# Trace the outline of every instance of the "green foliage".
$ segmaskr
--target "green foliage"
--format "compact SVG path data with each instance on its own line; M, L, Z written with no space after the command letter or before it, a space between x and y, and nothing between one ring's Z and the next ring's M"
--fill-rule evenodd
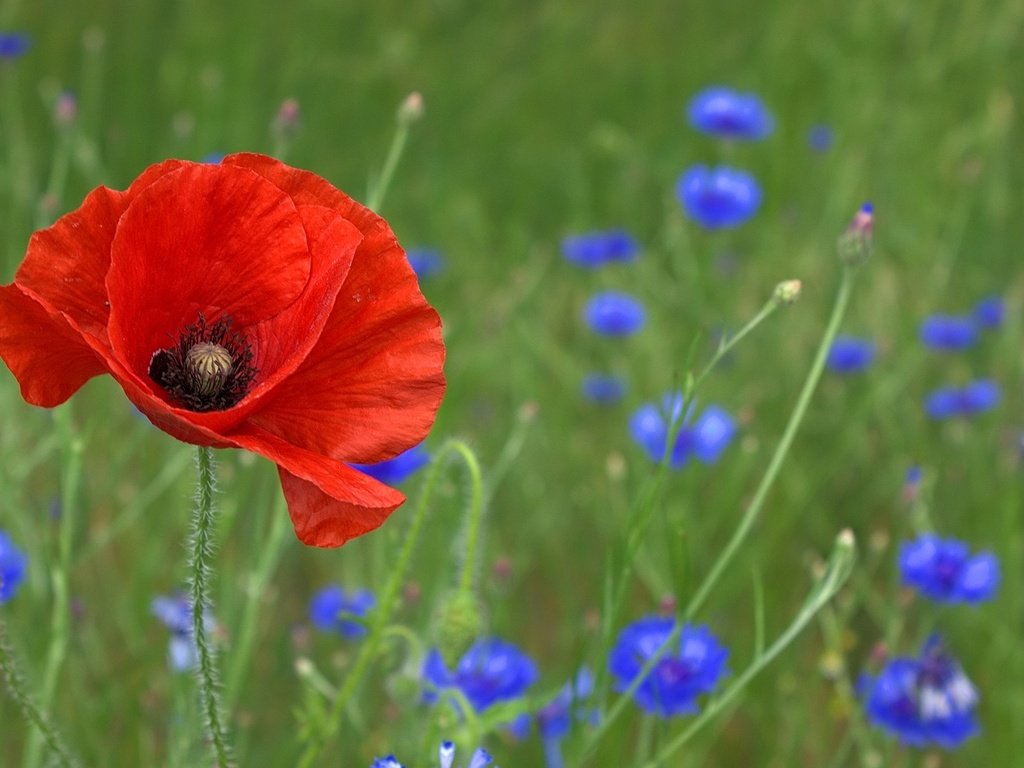
M825 376L752 533L699 612L729 647L736 677L804 611L818 563L842 528L852 528L865 555L823 623L788 646L671 764L854 766L876 753L893 767L919 759L860 724L850 686L880 639L901 653L939 626L981 693L981 735L941 760L944 766L1007 765L1024 737L1024 661L1017 650L1024 606L1018 441L1022 289L1017 282L1024 186L1018 37L1024 6L1017 2L833 3L648 0L640 3L409 2L41 0L4 5L4 25L31 34L34 48L18 61L0 61L0 278L9 282L34 228L73 208L96 183L122 188L144 167L163 158L275 149L274 116L285 98L298 99L302 122L287 144L287 162L314 170L359 199L374 192L404 96L422 91L426 113L413 127L381 210L406 246L436 246L448 269L422 286L445 320L449 390L428 447L457 436L473 446L487 484L474 571L486 629L527 649L541 667L540 691L553 692L601 647L609 559L622 551L633 506L658 472L626 432L630 409L690 380L716 352L715 331L742 327L781 280L800 278L802 295L742 343L704 380L700 398L741 414L741 436L717 464L669 472L621 602L625 622L656 611L666 595L685 606L731 537L787 423L840 282L834 244L858 205L871 198L878 218L873 256L861 274L843 329L876 339L879 361L857 379ZM83 765L196 765L203 754L195 689L167 667L166 631L149 612L150 600L184 586L192 452L138 417L109 377L91 381L57 419L22 403L14 377L0 369L0 525L28 551L31 568L18 598L0 607L28 687ZM328 581L382 590L405 540L424 475L405 484L411 499L381 530L333 551L308 550L278 525L285 514L274 469L255 456L219 454L216 607L228 730L240 765L294 765L305 735L339 732L318 764L360 767L390 751L416 767L459 725L452 712L422 707L415 694L416 654L437 641L436 611L463 574L465 487L454 472L440 475L389 631L409 627L413 639L388 634L339 722L329 722L331 701L358 657L359 644L308 629L309 596ZM937 529L997 552L1007 577L994 604L944 613L899 591L895 549L920 517L900 495L905 470L914 463L925 469L919 498ZM706 234L684 218L672 192L677 175L694 162L736 164L756 175L765 190L761 212L735 232ZM776 115L776 132L763 142L725 147L685 125L684 105L700 88L718 82L757 92ZM929 312L962 312L990 292L1006 297L1009 322L960 357L938 357L917 343L917 324ZM586 765L639 765L670 746L689 722L645 726L632 710L611 727ZM637 264L583 273L558 256L564 234L624 226L644 245ZM976 376L1001 381L1005 399L996 411L969 422L934 423L920 409L929 389ZM647 329L622 343L590 337L578 315L593 289L631 290L649 309ZM600 410L578 397L580 375L596 366L629 374L627 402ZM0 695L0 765L18 765L31 740L15 704ZM536 737L519 743L498 735L486 742L500 765L543 765ZM79 97L75 124L56 127L50 113L63 88ZM822 154L807 148L807 131L818 122L835 130L834 145ZM519 713L511 706L475 724L477 733ZM51 643L51 628L68 619L66 649ZM566 754L591 749L576 732Z

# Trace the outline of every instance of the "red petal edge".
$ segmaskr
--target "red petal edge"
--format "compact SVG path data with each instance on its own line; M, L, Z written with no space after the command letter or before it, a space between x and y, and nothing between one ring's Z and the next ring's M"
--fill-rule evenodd
M306 451L268 434L252 431L245 435L234 435L231 440L238 446L264 456L277 464L283 490L297 537L305 544L318 547L338 547L350 540L378 528L405 499L400 492L342 463L312 452Z

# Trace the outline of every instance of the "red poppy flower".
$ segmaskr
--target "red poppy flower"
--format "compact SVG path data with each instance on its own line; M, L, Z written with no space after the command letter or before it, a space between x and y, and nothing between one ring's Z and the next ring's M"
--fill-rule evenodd
M90 193L80 208L33 235L13 284L0 287L0 355L19 381L26 402L50 408L67 400L89 377L110 372L134 405L162 430L190 444L248 449L275 461L296 533L305 544L332 547L378 527L404 499L400 493L347 465L385 460L422 441L431 426L445 389L440 319L421 294L413 271L387 223L318 176L257 154L236 154L215 165L171 160L149 167L123 192L100 187Z

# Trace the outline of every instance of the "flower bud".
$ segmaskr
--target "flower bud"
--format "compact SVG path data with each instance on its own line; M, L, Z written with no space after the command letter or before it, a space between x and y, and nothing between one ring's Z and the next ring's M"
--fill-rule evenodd
M775 287L774 294L774 298L778 301L784 304L791 304L795 302L799 296L801 291L802 285L801 281L797 279L792 279L781 282Z
M484 621L481 608L475 596L470 593L456 592L443 601L436 617L437 637L437 647L445 663L453 667L457 661L480 635L484 625Z
M421 119L425 111L423 98L420 92L414 91L405 98L399 108L397 116L399 123L406 124L410 124L416 122Z
M856 266L865 262L869 257L873 248L873 205L868 202L863 205L856 214L844 233L839 237L837 250L841 261L849 266Z

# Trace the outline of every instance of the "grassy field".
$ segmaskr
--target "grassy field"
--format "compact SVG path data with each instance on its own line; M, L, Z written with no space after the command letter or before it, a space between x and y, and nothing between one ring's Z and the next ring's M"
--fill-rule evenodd
M451 438L469 447L482 467L484 512L474 574L484 633L513 642L535 659L540 681L504 715L536 710L585 664L598 672L598 707L605 717L621 695L607 691L607 650L625 623L688 604L740 522L769 464L811 366L842 277L835 242L865 199L875 204L875 253L859 271L842 331L874 340L878 357L864 374L825 373L753 530L694 617L730 649L728 686L793 621L842 528L855 534L859 559L842 592L683 749L651 762L694 718L649 718L630 704L601 731L577 721L563 746L567 766L1016 766L1024 733L1022 474L1021 331L1024 170L1019 2L737 2L342 2L39 0L2 4L0 29L29 35L30 50L0 64L0 253L3 283L11 281L32 231L75 207L99 183L123 190L144 167L170 156L193 160L238 151L278 153L363 200L393 141L396 107L415 90L425 101L381 210L406 248L437 248L445 267L420 285L445 322L447 395L426 447L436 455ZM0 375L0 526L29 558L24 583L0 609L27 683L84 766L208 765L192 676L168 668L168 630L151 614L151 600L184 587L194 451L141 419L109 376L95 379L56 413L27 406L6 367ZM239 765L294 766L363 643L310 627L309 598L329 582L380 593L396 565L428 472L401 483L410 499L381 529L334 551L307 548L293 538L273 465L253 455L221 451L213 600L228 727ZM547 766L537 733L516 740L494 715L476 726L420 701L419 666L425 650L451 634L451 594L464 562L470 475L455 461L443 465L392 622L406 634L389 636L314 765L360 768L392 751L408 766L430 766L442 737L459 741L459 763L480 743L504 766ZM980 733L955 750L909 748L867 722L850 689L882 640L894 655L911 655L938 630L980 693ZM713 369L696 398L734 414L739 433L717 462L662 473L628 434L631 413L676 388L713 357L717 340L752 319L781 280L802 280L800 300L773 313ZM900 585L898 545L924 528L997 554L1004 577L994 600L974 606L941 606ZM706 232L682 213L675 180L694 163L733 165L755 175L764 193L758 214L734 230ZM726 144L687 125L686 103L709 84L757 93L776 119L766 140ZM1007 318L965 352L939 353L920 343L919 326L929 314L964 314L986 295L1003 298ZM580 319L586 300L599 289L627 290L645 304L647 326L630 339L601 338ZM565 235L623 227L641 244L637 261L586 272L561 257ZM921 404L931 390L980 378L997 381L1003 394L995 409L971 418L931 420ZM0 765L46 764L14 701L0 696ZM580 379L591 370L615 371L629 379L624 401L602 408L580 397ZM274 137L274 117L287 98L302 110L292 137ZM64 90L76 96L77 116L55 125L54 106ZM807 135L818 124L833 132L828 149L812 150ZM609 588L624 595L614 623L606 622ZM912 500L904 482L910 466L923 469Z

